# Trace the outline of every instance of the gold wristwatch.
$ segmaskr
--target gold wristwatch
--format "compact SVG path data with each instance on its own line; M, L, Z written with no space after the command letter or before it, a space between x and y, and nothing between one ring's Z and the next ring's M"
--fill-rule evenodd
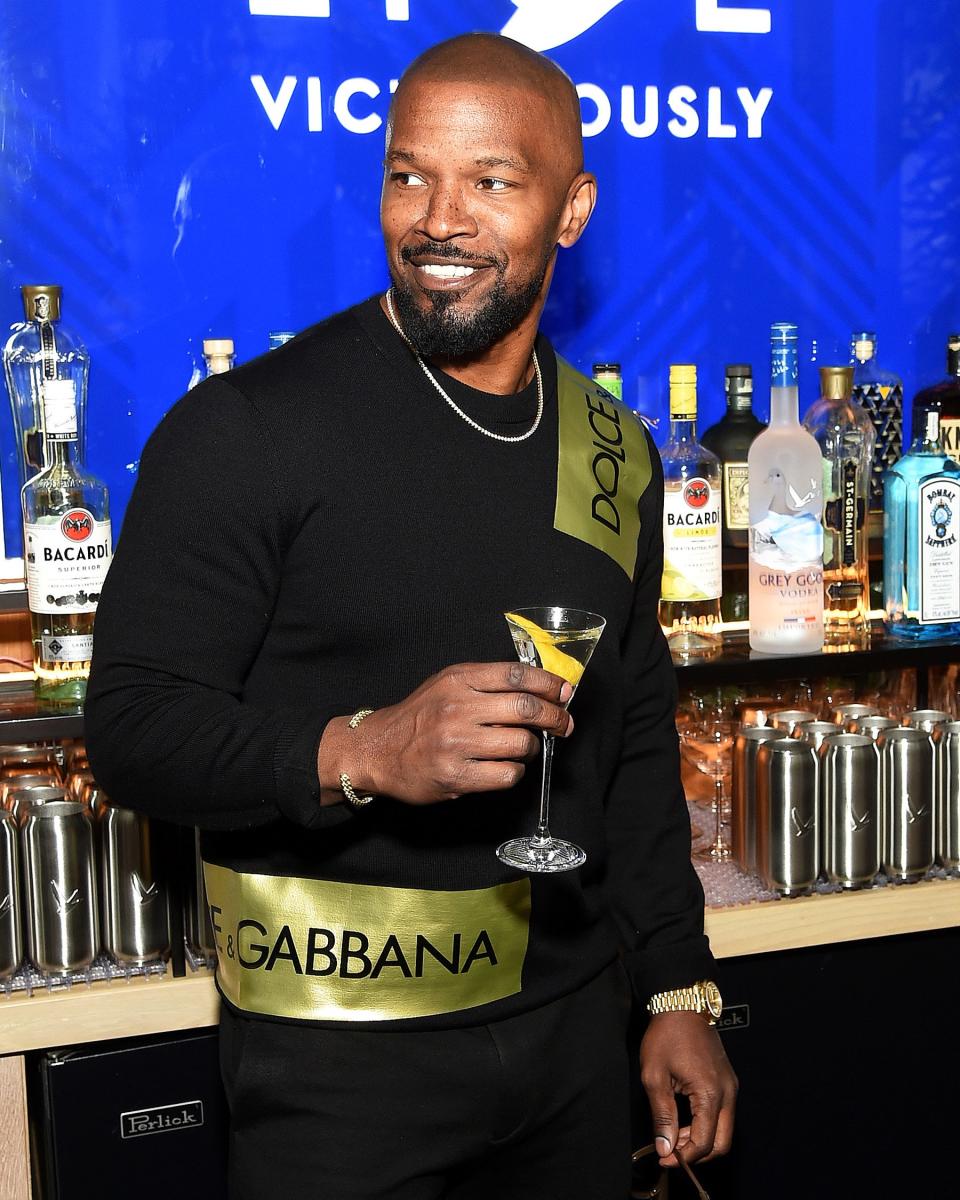
M691 1011L704 1015L710 1025L715 1025L722 1014L722 998L717 985L711 981L700 981L688 987L666 991L653 995L647 1003L647 1011L654 1015L670 1012Z

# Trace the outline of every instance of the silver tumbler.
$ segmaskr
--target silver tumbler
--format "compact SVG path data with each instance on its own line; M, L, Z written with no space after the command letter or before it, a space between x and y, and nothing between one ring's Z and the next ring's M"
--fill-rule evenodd
M733 858L746 872L756 873L756 767L757 751L762 743L785 737L784 731L762 726L743 726L738 731L734 743L732 765L731 837Z
M880 755L876 744L868 735L836 733L825 739L819 752L820 765L823 871L829 881L850 889L862 886L872 881L880 870Z
M849 729L851 721L856 721L866 716L879 715L878 710L875 706L858 703L847 703L836 706L833 710L833 722L845 729Z
M148 818L142 814L107 803L98 805L98 830L100 842L102 945L117 961L139 963L164 956L169 951L170 941L166 881L158 877Z
M769 723L772 727L783 730L791 735L797 725L818 720L817 714L806 710L777 710L769 713Z
M799 724L794 728L793 736L804 740L818 752L825 737L835 735L838 731L837 726L834 722L816 721Z
M819 867L818 758L811 745L800 739L784 738L762 743L757 752L757 865L759 873L766 885L786 896L802 894L810 891L816 881Z
M7 978L16 972L22 959L22 915L20 897L20 882L17 827L15 819L9 812L0 811L0 980Z
M890 878L902 881L914 881L922 877L933 864L935 848L935 793L937 762L936 748L931 737L918 728L901 727L883 732L878 741L882 763L881 778L882 868Z
M38 806L30 806L22 833L27 908L27 950L33 965L42 973L53 974L84 969L92 964L97 952L98 920L92 825L82 806L74 802L52 801Z
M940 751L942 759L940 803L937 823L938 835L938 859L945 868L955 871L960 867L960 720L949 722L941 728L942 738Z
M866 735L876 741L881 734L888 730L899 727L899 723L895 718L876 715L861 717L851 724L849 731Z
M209 958L215 955L215 942L206 893L201 855L199 830L194 830L192 874L192 887L189 888L184 912L186 928L186 940L191 949Z
M8 809L21 827L25 824L26 816L31 806L36 806L55 801L62 801L67 797L64 789L46 784L18 788L10 792L7 799Z

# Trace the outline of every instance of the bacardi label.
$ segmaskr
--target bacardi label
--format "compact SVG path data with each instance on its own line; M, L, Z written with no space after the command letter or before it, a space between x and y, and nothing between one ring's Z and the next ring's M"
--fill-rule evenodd
M663 516L664 546L664 566L660 597L666 601L692 601L720 598L722 590L721 506L720 493L702 476L685 481L679 488L665 488Z
M960 542L957 535L960 522L960 479L947 476L937 476L923 481L919 488L918 506L920 561L920 620L922 624L939 624L960 620Z
M733 530L745 530L749 528L748 464L744 462L723 462L723 503L725 528Z
M88 508L76 507L59 516L25 524L25 553L29 608L34 612L86 613L95 611L112 556L111 521L97 521ZM78 657L70 653L71 662Z

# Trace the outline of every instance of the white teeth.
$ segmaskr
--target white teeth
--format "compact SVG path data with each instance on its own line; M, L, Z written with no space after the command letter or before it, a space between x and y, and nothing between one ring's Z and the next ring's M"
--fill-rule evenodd
M420 266L420 270L429 275L434 277L447 279L452 278L464 278L473 274L474 268L460 265L450 264L439 265L433 264Z

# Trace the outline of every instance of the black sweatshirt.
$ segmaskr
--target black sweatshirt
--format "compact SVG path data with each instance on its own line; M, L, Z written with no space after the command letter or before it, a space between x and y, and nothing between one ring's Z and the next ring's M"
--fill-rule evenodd
M335 716L397 703L434 672L457 662L514 661L505 610L546 603L600 612L608 623L572 704L575 733L556 745L550 828L584 847L589 858L580 870L532 879L529 936L519 991L481 1006L417 1020L431 1026L481 1023L538 1006L589 981L621 950L638 998L711 976L712 960L703 930L703 894L690 861L690 824L679 779L674 670L656 618L662 555L662 476L657 453L645 432L653 478L639 499L640 529L634 579L606 553L554 527L558 474L557 362L546 338L537 338L546 398L542 422L532 438L512 445L481 436L446 405L373 299L309 329L282 348L196 387L165 416L144 449L136 486L97 614L94 660L86 706L87 745L94 773L115 802L160 818L201 827L204 860L239 872L438 891L488 888L519 878L493 854L500 841L535 829L540 767L536 759L517 788L415 808L381 796L363 810L320 804L315 758L323 728ZM509 397L482 393L437 373L460 407L493 433L517 434L529 429L537 410L535 385ZM290 953L271 965L290 970Z

